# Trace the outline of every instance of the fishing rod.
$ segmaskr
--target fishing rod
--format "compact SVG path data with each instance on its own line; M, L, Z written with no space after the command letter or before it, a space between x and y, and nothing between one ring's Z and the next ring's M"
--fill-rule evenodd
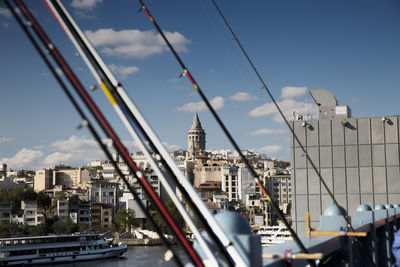
M139 169L130 156L128 152L101 112L85 90L82 85L48 37L27 8L23 3L22 0L14 0L18 5L27 19L32 23L32 26L39 38L47 48L51 49L49 51L53 58L62 69L82 100L105 132L109 138L111 138L117 151L123 158L130 170L139 181L147 193L156 205L171 228L194 264L200 266L204 266L201 260L172 218L172 217Z
M138 0L142 6L140 10L144 10L147 15L153 24L168 46L183 70L182 75L186 75L206 105L229 140L239 155L241 159L245 164L250 171L253 177L255 182L261 189L264 192L265 196L270 203L280 219L282 220L286 227L292 235L294 240L302 252L309 253L299 238L286 219L276 203L272 199L268 191L261 183L255 171L244 156L239 147L228 130L227 129L206 97L183 62L178 55L176 51L169 41L166 37L161 29L142 0ZM311 265L315 265L314 261L309 261Z
M295 133L293 127L292 127L273 96L271 92L267 86L244 48L226 19L221 10L218 6L215 0L211 0L225 24L229 30L233 37L233 38L246 58L257 77L265 90L274 104L274 105L283 119L286 125L293 136L298 143L303 153L305 154L306 158L311 165L313 169L334 203L338 208L342 216L345 220L348 228L353 232L356 230L352 227L350 220L346 215L343 210L339 208L339 204L318 170L316 166L303 145L300 141L298 137ZM355 237L358 243L364 252L367 256L372 265L375 266L372 258L369 254L364 246L359 239L360 238Z
M41 50L39 45L29 31L26 23L25 25L17 15L15 11L11 6L8 0L6 0L5 3L35 48L59 84L66 95L81 117L82 119L82 124L78 126L80 128L83 126L87 126L90 132L94 137L97 142L108 159L112 164L117 171L120 176L128 187L129 191L134 195L140 209L146 216L150 222L156 230L163 242L167 247L169 251L172 251L171 245L162 233L160 227L155 223L153 218L146 210L143 204L140 200L138 195L132 188L126 179L122 172L117 163L113 158L109 150L106 146L102 141L99 135L90 122L87 117L79 106L77 102L67 88L67 87L60 77L60 76L50 62L43 51ZM176 262L179 266L183 266L183 263L178 259L180 258L175 258Z
M141 129L149 144L155 153L161 155L161 159L160 160L172 177L178 180L177 185L179 189L188 201L209 233L211 238L215 241L229 262L229 254L226 254L224 244L221 243L219 236L225 235L211 214L190 183L177 166L175 162L171 157L158 138L141 114L137 108L126 94L122 86L115 78L109 70L107 66L102 60L80 29L70 16L66 10L62 12L64 8L59 1L51 1L56 4L59 3L60 13L64 14L64 20L70 24L70 26L78 36L75 37L81 46L85 46L86 51L89 55L92 61L96 63L97 69L102 71L101 75L105 75L110 84L111 91L116 98L120 98L121 101L130 112L131 117L137 122L137 126Z
M155 171L165 189L186 222L192 231L206 255L207 255L209 264L213 266L218 266L217 259L205 241L199 230L193 222L185 208L168 182L158 163L157 164L137 132L137 128L141 128L137 121L132 118L122 100L116 97L116 102L112 103L112 105L128 130L139 145L140 148L145 155L149 160L152 167ZM112 85L106 86L107 81L104 77L104 72L101 71L101 66L95 64L96 60L88 48L88 47L79 35L76 29L79 28L74 21L62 4L58 1L43 1L67 34L88 66L96 80L103 90L106 95L113 94L108 88L113 88Z

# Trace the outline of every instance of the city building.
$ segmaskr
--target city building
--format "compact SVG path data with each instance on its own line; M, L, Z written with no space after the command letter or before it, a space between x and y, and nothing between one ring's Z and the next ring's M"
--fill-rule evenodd
M239 166L224 166L221 173L222 191L227 193L229 201L241 201L244 205L246 198L246 194L256 194L256 187L253 179L247 167Z
M193 184L194 182L194 173L193 173L195 166L193 162L188 160L184 157L178 156L179 157L174 157L174 159L178 167L189 181Z
M0 203L0 224L4 224L12 222L11 221L11 204L9 203Z
M90 213L91 215L90 220L90 224L91 230L99 230L110 229L112 225L113 217L113 206L109 204L101 203L91 203L90 208Z
M219 209L220 210L224 210L224 211L228 210L229 203L228 199L228 195L227 197L226 193L218 193L220 194L215 194L211 197L213 198L212 202L216 204Z
M140 207L137 201L141 201L143 207L147 208L150 204L151 203L147 200L142 199L140 200L136 200L131 193L126 192L121 196L119 200L121 205L120 204L120 208L128 209L132 209L133 210L135 214L135 218L138 220L139 224L143 224L144 220L146 219L146 215L142 209Z
M78 218L78 222L79 224L83 224L90 225L90 202L80 201L79 205Z
M200 194L203 200L211 200L214 194L220 194L221 192L221 182L209 181L211 182L201 183L197 189L197 190Z
M36 201L23 201L25 200L21 201L21 210L23 210L23 214L24 222L25 223L30 226L35 226L39 224L44 221L44 215L42 214L38 214L38 210L37 203Z
M41 169L36 171L34 179L34 190L37 192L50 189L52 185L52 170L46 169Z
M291 174L274 174L276 175L271 175L264 178L264 184L268 191L269 191L274 202L278 204L280 209L286 214L290 214L290 208L292 204L292 197L293 193L292 191Z
M201 183L202 184L209 182L221 182L222 162L208 162L208 163L201 164L203 163L197 164L196 164L194 170L193 168L194 183L194 187L199 187Z
M329 91L318 89L311 92L318 106L319 119L311 120L305 120L302 116L298 116L291 124L295 133L330 190L334 195L339 204L349 211L353 211L361 204L367 204L373 207L379 204L391 203L395 204L400 202L399 125L399 116L352 118L350 108L346 106L339 106L336 99ZM311 213L311 225L318 225L322 212L333 203L331 199L295 138L291 134L291 161L293 188L293 207L292 211L294 226L297 231L304 232L305 226L305 215L307 211Z
M57 200L57 215L60 220L65 220L69 219L69 214L68 199L65 199L61 200Z
M90 181L90 171L86 169L78 168L57 168L53 170L53 185L62 185L66 187L67 188L77 188L82 187L82 184Z
M7 176L7 164L0 164L0 180Z
M198 117L197 110L196 110L193 121L192 125L187 135L188 139L188 158L192 158L196 155L204 154L206 145L206 134L204 130L201 125L200 121Z
M94 180L90 182L89 193L89 201L93 203L97 203L110 204L114 207L114 212L115 212L118 206L119 191L118 184L119 183L113 183L102 180Z

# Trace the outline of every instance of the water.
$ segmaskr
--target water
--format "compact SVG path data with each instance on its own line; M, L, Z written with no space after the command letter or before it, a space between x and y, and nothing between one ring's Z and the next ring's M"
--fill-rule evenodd
M176 266L175 261L172 259L167 262L163 261L163 257L166 251L166 246L137 246L135 247L128 247L127 253L124 253L122 257L118 258L112 258L99 260L87 261L65 264L50 265L48 266L61 267L86 267L90 266L103 267L128 267L132 266L137 267L143 267L156 266L169 267ZM180 255L183 262L186 263L188 262L186 255L181 255L184 253L178 249L178 255ZM172 248L175 250L177 248Z

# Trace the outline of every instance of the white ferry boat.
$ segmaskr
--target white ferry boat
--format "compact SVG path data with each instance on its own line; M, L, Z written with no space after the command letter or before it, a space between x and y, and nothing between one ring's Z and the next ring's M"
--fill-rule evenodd
M271 246L279 244L292 240L292 237L290 233L285 227L277 226L259 226L261 227L257 227L257 231L254 233L261 235L261 240L262 246Z
M116 245L109 243L97 234L80 234L78 235L39 236L37 237L24 237L0 239L0 265L30 265L55 263L81 261L114 257L118 257L127 251L127 246L123 242Z

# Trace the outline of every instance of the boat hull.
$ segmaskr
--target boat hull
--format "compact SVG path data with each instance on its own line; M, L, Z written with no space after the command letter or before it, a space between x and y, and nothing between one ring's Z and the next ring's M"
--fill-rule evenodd
M60 253L52 255L40 256L32 255L31 257L27 256L15 257L9 257L0 259L0 265L42 265L56 263L64 263L81 261L85 261L101 259L116 257L119 257L128 250L126 246L121 246L119 247L114 247L101 250L98 250L94 252L81 252L77 254L75 253L66 253L64 254Z

